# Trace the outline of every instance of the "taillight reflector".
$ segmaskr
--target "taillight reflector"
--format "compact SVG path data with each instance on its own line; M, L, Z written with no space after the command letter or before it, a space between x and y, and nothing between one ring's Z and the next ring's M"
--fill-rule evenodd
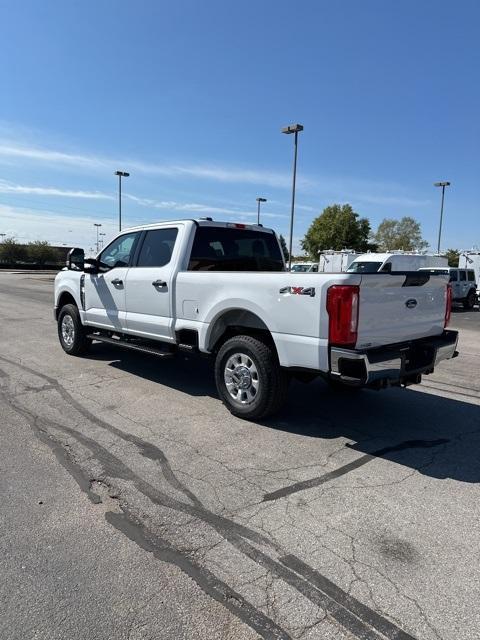
M327 311L329 315L329 341L330 345L350 347L355 346L357 339L359 304L359 287L355 285L332 285L327 292Z
M445 310L444 329L449 325L451 316L452 298L452 286L449 284L447 284L445 294Z

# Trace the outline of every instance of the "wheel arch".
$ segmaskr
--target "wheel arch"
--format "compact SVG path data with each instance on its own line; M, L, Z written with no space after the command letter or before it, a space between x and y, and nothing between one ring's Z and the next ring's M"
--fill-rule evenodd
M220 313L210 324L209 332L206 337L206 349L210 352L215 353L226 340L237 335L250 335L254 337L261 337L269 343L276 349L275 342L271 333L268 327L262 319L254 312L246 309L238 308L231 308Z
M70 291L64 289L60 294L57 300L55 311L55 315L57 320L61 309L68 304L74 304L78 309L78 304L73 295Z

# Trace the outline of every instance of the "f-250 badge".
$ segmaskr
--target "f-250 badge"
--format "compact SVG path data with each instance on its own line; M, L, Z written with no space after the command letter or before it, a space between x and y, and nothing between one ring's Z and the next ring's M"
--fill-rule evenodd
M289 293L295 295L307 295L311 297L315 297L315 287L309 287L305 288L303 287L287 286L280 289L279 292L281 294Z

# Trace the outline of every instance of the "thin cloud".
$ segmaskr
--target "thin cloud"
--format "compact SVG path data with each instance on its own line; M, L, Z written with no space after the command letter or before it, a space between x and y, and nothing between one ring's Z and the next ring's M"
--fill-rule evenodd
M144 207L174 212L198 214L208 214L220 216L231 216L254 217L258 214L254 211L245 211L240 208L235 209L220 207L202 203L184 203L173 201L161 201L150 198L139 197L128 193L124 193L124 198ZM95 200L116 200L116 197L104 192L63 189L55 187L32 186L22 185L0 180L0 193L10 195L35 195L51 197L62 197ZM286 217L282 214L269 212L262 215L269 218L279 218Z
M112 200L115 198L108 194L96 191L88 191L61 189L53 187L44 187L20 185L1 180L0 181L0 193L6 194L23 195L35 195L72 198L89 199L101 199Z
M16 237L21 243L41 239L47 240L53 244L66 244L70 246L82 246L87 249L95 244L95 223L101 223L102 231L106 233L106 241L117 233L116 218L109 217L101 214L90 215L67 215L50 210L47 206L41 209L33 210L28 207L22 207L0 203L1 232L5 233L7 237ZM132 227L145 224L189 217L195 217L204 212L197 209L204 205L173 203L169 203L181 208L171 207L157 217L133 215L128 215L128 226ZM252 222L252 218L256 216L256 212L243 211L234 213L237 221ZM215 217L221 219L227 217L225 210L221 210L224 215ZM277 215L272 213L269 217ZM185 209L186 205L191 209Z
M176 177L189 176L193 178L204 179L227 183L256 184L281 188L290 188L291 176L287 173L213 166L149 163L132 159L120 159L110 158L94 155L84 155L28 146L5 141L0 143L0 157L8 161L21 159L51 165L69 166L86 170L105 170L114 171L120 167L135 172L152 175L160 175L170 177ZM308 184L307 179L299 178L299 184Z
M173 201L159 201L152 199L139 197L126 193L124 197L142 206L158 209L182 212L203 213L222 216L230 216L257 217L257 211L247 211L239 209L224 208L201 203L181 203ZM262 217L275 218L283 218L288 217L283 214L272 212L262 213Z
M0 140L0 162L10 166L21 160L52 167L79 169L88 173L113 172L118 169L124 169L138 174L167 177L175 179L188 178L228 184L257 185L267 188L289 190L291 186L291 175L289 171L282 172L210 165L195 164L146 162L132 158L115 158L94 154L85 154L73 153L21 143L4 138ZM412 198L407 194L403 185L387 182L378 182L350 177L328 176L319 176L311 177L299 175L297 183L300 194L303 189L320 201L343 202L357 202L364 205L384 206L412 208L430 206L430 200ZM313 207L297 205L298 210L310 213L320 210L320 206ZM112 199L111 195L100 196L106 199ZM42 195L40 191L30 192ZM53 192L49 195L62 195ZM97 197L79 195L78 197Z

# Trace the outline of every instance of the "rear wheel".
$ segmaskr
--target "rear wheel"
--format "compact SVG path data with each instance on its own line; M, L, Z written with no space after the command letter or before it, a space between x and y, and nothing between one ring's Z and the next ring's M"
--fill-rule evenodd
M465 309L472 309L474 306L476 302L476 295L475 293L472 289L463 303Z
M220 349L217 355L215 365L215 379L218 392L224 404L233 415L248 419L259 419L272 414L279 410L285 400L289 379L287 374L281 369L274 347L259 339L244 335L240 335L227 340Z
M91 342L87 337L86 331L81 322L79 313L77 307L73 304L69 304L62 307L58 316L58 334L61 345L64 351L70 355L81 355L87 352Z

